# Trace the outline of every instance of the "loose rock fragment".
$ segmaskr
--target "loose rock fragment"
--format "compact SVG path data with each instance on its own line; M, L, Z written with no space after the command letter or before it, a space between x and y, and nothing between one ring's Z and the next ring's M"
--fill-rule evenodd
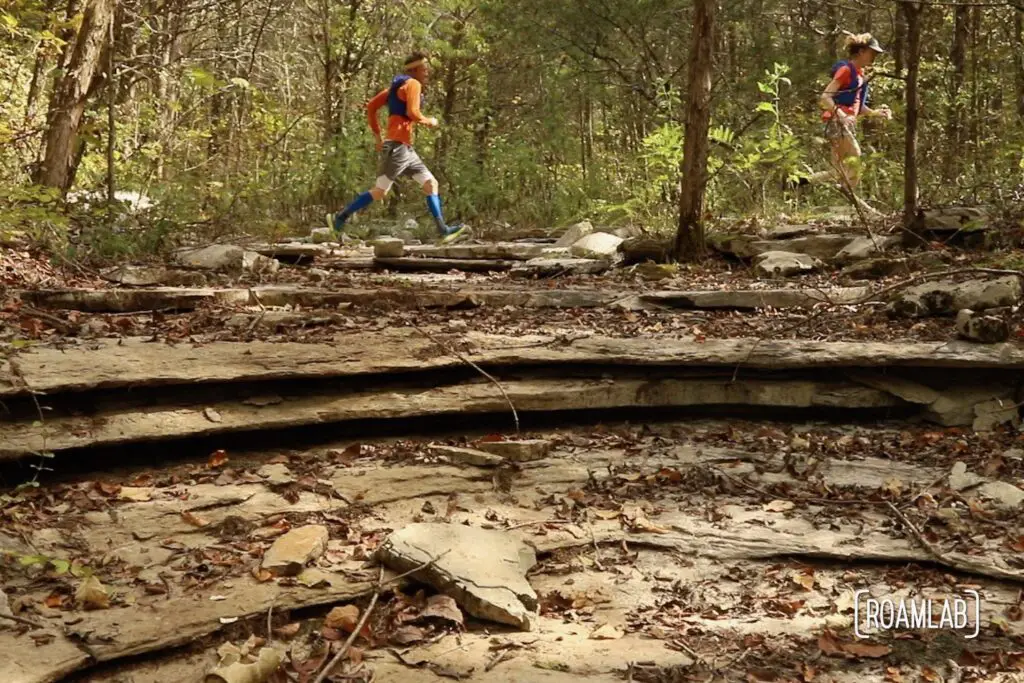
M291 530L276 540L268 551L264 555L262 567L278 576L294 576L299 574L307 563L320 557L326 550L329 534L326 527L318 525L308 525Z
M499 531L439 523L420 523L407 526L388 537L378 551L378 557L384 564L399 572L412 570L427 562L433 563L415 572L413 578L433 586L439 591L453 598L470 614L478 618L518 627L524 630L532 630L538 605L537 595L526 579L526 572L537 562L534 550L512 535Z
M982 343L997 343L1004 342L1010 337L1010 330L1006 319L993 315L983 315L969 309L962 309L956 316L956 330L962 338Z
M405 252L405 245L402 239L390 237L386 238L380 238L372 242L374 250L374 256L377 258L398 258L403 256Z

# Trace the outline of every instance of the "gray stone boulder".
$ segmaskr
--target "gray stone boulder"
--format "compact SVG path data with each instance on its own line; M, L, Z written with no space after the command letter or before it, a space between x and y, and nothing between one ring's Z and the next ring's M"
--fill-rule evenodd
M276 260L235 245L210 245L202 248L187 248L178 252L177 256L178 262L185 266L207 270L232 273L250 272L257 273L272 273L278 270L280 263Z
M412 574L412 578L426 584L451 597L471 616L529 631L535 627L538 596L526 578L526 572L536 564L536 555L533 549L508 532L470 527L459 524L419 523L409 525L391 534L377 551L378 560L396 572L406 572L431 562Z
M859 235L827 234L813 234L787 239L760 239L754 235L725 235L718 234L709 236L708 241L710 246L721 253L746 261L768 251L781 251L808 255L823 261L831 260L844 248L859 237Z
M594 232L575 242L570 248L570 255L581 258L613 260L617 255L618 247L625 240L612 234L600 232Z
M892 315L906 317L919 317L953 315L964 309L975 311L1014 305L1020 302L1024 295L1019 277L1014 274L995 278L981 278L958 282L946 279L926 282L900 290L887 308Z
M866 236L856 238L836 253L834 260L837 264L844 265L874 257L895 246L900 242L900 238L892 236L879 236L873 237Z
M854 279L877 279L921 269L931 269L944 267L945 263L941 255L935 252L925 252L906 257L876 257L853 263L843 268L841 274Z
M820 260L805 254L787 252L783 251L769 251L761 254L755 258L754 270L759 276L770 277L789 277L809 273L819 270L823 265Z
M569 227L554 244L558 247L570 247L577 242L588 235L592 234L595 230L594 226L588 221L583 221Z

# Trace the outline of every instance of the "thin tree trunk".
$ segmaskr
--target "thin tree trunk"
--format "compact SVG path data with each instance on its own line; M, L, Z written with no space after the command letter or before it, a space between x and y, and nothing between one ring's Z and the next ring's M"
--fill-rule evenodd
M909 228L915 219L918 206L917 144L919 107L918 94L918 77L920 57L921 17L922 7L919 2L911 0L903 0L902 7L906 17L908 33L907 38L907 73L906 106L905 161L904 201L904 226Z
M1016 110L1019 118L1024 122L1024 6L1019 6L1014 11L1014 43L1015 47L1014 54L1015 70L1016 92Z
M74 39L67 67L60 76L51 96L43 162L37 171L35 183L57 188L66 193L74 179L76 140L87 102L94 76L101 65L104 46L107 42L110 24L113 19L114 0L91 0L85 5L81 26Z
M678 259L694 261L702 258L706 251L704 228L702 221L704 197L707 181L708 137L711 113L711 90L713 70L713 60L715 0L696 0L689 60L689 82L678 230L675 243L675 254Z
M894 31L894 46L893 51L894 71L897 76L901 76L904 66L905 60L907 29L905 13L900 5L895 12Z
M955 9L954 20L954 38L950 53L950 58L953 68L950 84L950 105L947 124L947 147L950 152L947 157L946 170L946 179L951 179L954 175L956 162L960 155L962 112L962 107L959 100L964 80L968 32L969 6L961 5Z
M115 154L116 136L115 105L117 94L114 78L115 62L114 20L108 23L108 42L106 71L107 105L107 123L108 129L106 153L107 169L107 201L108 217L112 226L114 217L114 205L116 192L115 181Z

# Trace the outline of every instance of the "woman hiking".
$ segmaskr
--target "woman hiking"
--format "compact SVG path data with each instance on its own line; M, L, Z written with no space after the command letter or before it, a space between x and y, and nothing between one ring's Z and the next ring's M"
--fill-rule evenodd
M868 106L869 86L865 71L871 67L877 56L886 52L869 32L857 35L847 33L843 44L848 57L834 64L831 71L832 79L819 98L819 106L823 109L822 118L825 125L825 135L831 146L831 170L815 174L810 178L810 182L818 182L830 176L838 176L841 191L861 208L875 214L879 213L858 198L854 191L859 182L861 149L856 137L856 121L861 117L891 119L892 113L886 105L874 110Z

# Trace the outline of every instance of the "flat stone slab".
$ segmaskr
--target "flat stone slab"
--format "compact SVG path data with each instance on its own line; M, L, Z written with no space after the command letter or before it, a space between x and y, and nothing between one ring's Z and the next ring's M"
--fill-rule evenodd
M1024 291L1021 284L1021 278L1016 275L1007 275L999 277L976 278L960 282L949 280L937 280L926 282L906 288L896 295L889 307L890 312L896 315L911 317L954 315L965 308L975 311L1016 305L1024 298Z
M611 267L609 261L602 259L574 258L551 258L546 256L527 261L521 265L514 266L510 274L514 277L531 277L535 276L548 277L562 275L598 274L606 271Z
M510 270L521 261L515 260L458 258L448 258L417 256L406 256L398 258L374 258L375 267L382 267L394 270L405 271L446 272L450 270L460 270L470 272L498 272ZM407 247L407 252L413 247Z
M480 467L493 467L502 465L506 461L503 457L477 449L438 445L430 446L431 453L445 457L454 464L465 464Z
M741 259L750 259L768 251L781 251L808 255L823 261L831 260L843 249L862 235L850 234L818 234L788 239L759 239L753 235L722 235L712 236L708 241L710 246L723 253L729 254Z
M446 259L490 259L527 260L543 256L545 245L508 242L496 243L410 246L406 248L406 253L412 256Z
M486 452L514 462L525 462L542 459L547 456L551 449L551 442L543 439L530 439L526 440L486 441L477 443L477 448Z
M744 290L726 291L662 291L640 295L640 300L645 303L674 308L691 309L736 309L741 310L767 308L799 308L808 307L821 303L828 303L848 305L863 299L872 291L867 287L849 287L824 290L795 288L791 289Z
M121 265L104 271L100 274L105 280L118 284L129 286L151 287L157 285L203 287L206 283L206 275L199 271L168 268L163 266Z
M430 565L413 573L412 577L451 597L472 616L530 631L535 627L538 604L537 594L526 579L526 572L536 564L536 554L532 548L516 537L505 532L443 523L420 523L407 526L391 534L378 551L378 557L386 566L404 573L433 560Z

